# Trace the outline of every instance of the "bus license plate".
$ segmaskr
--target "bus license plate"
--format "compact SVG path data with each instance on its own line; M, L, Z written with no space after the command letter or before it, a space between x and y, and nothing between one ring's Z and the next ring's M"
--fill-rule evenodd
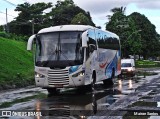
M55 84L55 87L63 87L63 85L61 84Z

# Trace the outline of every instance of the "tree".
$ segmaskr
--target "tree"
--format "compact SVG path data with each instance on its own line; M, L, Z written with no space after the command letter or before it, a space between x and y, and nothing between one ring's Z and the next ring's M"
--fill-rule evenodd
M141 55L146 59L149 57L155 57L159 55L160 48L159 47L159 39L155 29L155 27L145 16L140 14L140 13L135 12L128 16L127 17L124 13L126 8L120 7L122 8L115 8L111 10L114 14L110 17L110 21L106 24L106 29L115 33L120 36L121 42L122 55L125 57L126 57L130 54L137 54ZM133 34L132 37L128 37L132 34ZM137 32L136 34L136 31L140 31L142 32Z
M140 33L141 37L141 41L143 45L142 46L142 54L145 59L147 59L149 57L154 57L158 54L156 54L157 50L158 45L157 47L158 42L159 42L157 38L157 34L155 28L155 27L148 19L148 18L143 15L142 15L139 13L136 12L132 13L130 16L129 14L130 19L131 17L135 23L136 30L137 29L143 30Z
M4 31L3 25L0 25L0 31Z
M114 14L119 12L119 13L124 15L126 10L126 7L121 6L120 8L118 7L111 9L110 11ZM107 15L107 16L110 22L112 15Z
M124 15L125 13L126 7L121 6L120 8L118 7L111 9L111 12L115 13L119 12Z
M128 38L127 41L128 43L127 44L129 48L130 49L128 49L131 54L135 56L136 55L140 55L142 51L142 46L141 39L141 35L137 32L133 32L134 36L133 34L132 37Z
M124 14L124 10L126 9L122 9L124 7L118 8L120 9L116 8L111 10L115 13L111 16L110 20L106 26L106 30L108 30L115 33L119 36L121 41L121 45L122 57L129 57L127 56L132 55L139 54L141 51L141 47L142 49L141 44L142 46L140 35L139 33L135 33L137 32L137 27L136 29L135 24L133 20L131 20L133 19L125 15Z
M59 25L71 24L72 19L78 14L81 13L85 16L86 16L89 21L89 24L93 26L95 26L95 24L93 22L89 12L84 11L84 10L77 6L76 6L72 0L68 0L60 1L60 0L55 4L54 8L51 3L43 3L30 4L26 2L24 4L20 4L16 7L15 11L19 11L19 14L17 18L13 21L9 23L10 29L11 32L13 33L26 35L30 35L32 34L32 30L34 27L34 32L36 33L41 29L47 27ZM43 11L49 8L52 8L51 12L47 13L46 13Z
M92 25L92 22L91 24L89 18L84 15L83 13L80 13L78 14L72 19L71 24L75 24L88 25Z
M16 7L15 11L19 11L19 14L17 18L16 16L16 19L9 24L10 26L10 31L13 33L27 35L31 35L32 33L32 23L34 23L34 30L36 34L42 27L43 29L44 25L45 27L44 20L46 17L46 16L43 11L48 8L52 7L52 3L40 3L32 4L32 5L26 2L24 4L20 4Z
M63 1L57 1L57 3L50 13L50 16L52 16L52 24L55 25L62 25L71 24L72 19L77 15L80 13L81 13L89 19L90 25L95 26L95 25L92 20L89 12L84 11L84 10L77 6L76 6L72 0L65 0Z

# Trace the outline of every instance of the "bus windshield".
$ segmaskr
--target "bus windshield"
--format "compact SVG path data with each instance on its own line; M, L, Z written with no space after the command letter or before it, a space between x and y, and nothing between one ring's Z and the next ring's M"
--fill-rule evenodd
M66 66L70 66L79 65L83 63L83 56L84 54L82 50L81 49L81 36L82 32L68 31L66 32L56 32L40 34L37 35L36 46L36 66L48 67L53 68L65 68Z

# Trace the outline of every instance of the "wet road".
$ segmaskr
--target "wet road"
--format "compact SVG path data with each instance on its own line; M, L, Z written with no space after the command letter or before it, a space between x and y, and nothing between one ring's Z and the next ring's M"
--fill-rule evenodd
M98 115L103 116L104 112L106 113L106 110L111 111L109 110L118 109L118 107L126 107L128 102L127 101L126 97L134 92L145 83L150 81L154 78L160 76L158 75L154 76L149 76L145 78L141 77L142 78L133 77L135 78L130 78L116 79L116 84L112 87L105 86L102 82L97 83L95 89L93 92L89 90L89 88L85 89L87 90L85 94L83 94L77 93L77 90L72 88L73 89L65 89L60 91L60 94L56 95L48 95L47 91L43 89L35 87L29 87L21 89L16 90L12 90L4 92L0 92L0 110L29 111L27 110L34 111L40 111L43 116L43 117L39 116L35 117L31 116L32 117L9 117L9 119L18 119L16 118L23 119L41 119L54 118L66 118L73 118L71 119L78 118L80 119L85 118L97 118L97 117L93 115ZM134 95L132 100L138 100L136 96L135 97ZM122 102L122 104L117 102L120 101ZM126 104L123 102L127 102Z

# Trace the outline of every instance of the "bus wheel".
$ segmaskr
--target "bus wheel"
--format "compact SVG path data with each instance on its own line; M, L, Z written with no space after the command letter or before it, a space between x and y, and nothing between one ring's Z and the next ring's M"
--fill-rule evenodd
M96 76L93 72L92 79L91 87L92 91L92 93L95 89L95 84L96 80Z
M103 80L104 85L107 86L112 86L115 82L115 77L114 79L115 74L114 76L114 71L113 69L111 78Z
M111 80L112 85L114 85L116 81L115 78L115 71L113 69L112 74L112 76L110 80Z
M83 94L81 95L86 94L87 90L87 86L79 86L79 88L78 86L76 92L79 94Z
M58 90L55 88L47 88L48 93L51 94L58 94Z

